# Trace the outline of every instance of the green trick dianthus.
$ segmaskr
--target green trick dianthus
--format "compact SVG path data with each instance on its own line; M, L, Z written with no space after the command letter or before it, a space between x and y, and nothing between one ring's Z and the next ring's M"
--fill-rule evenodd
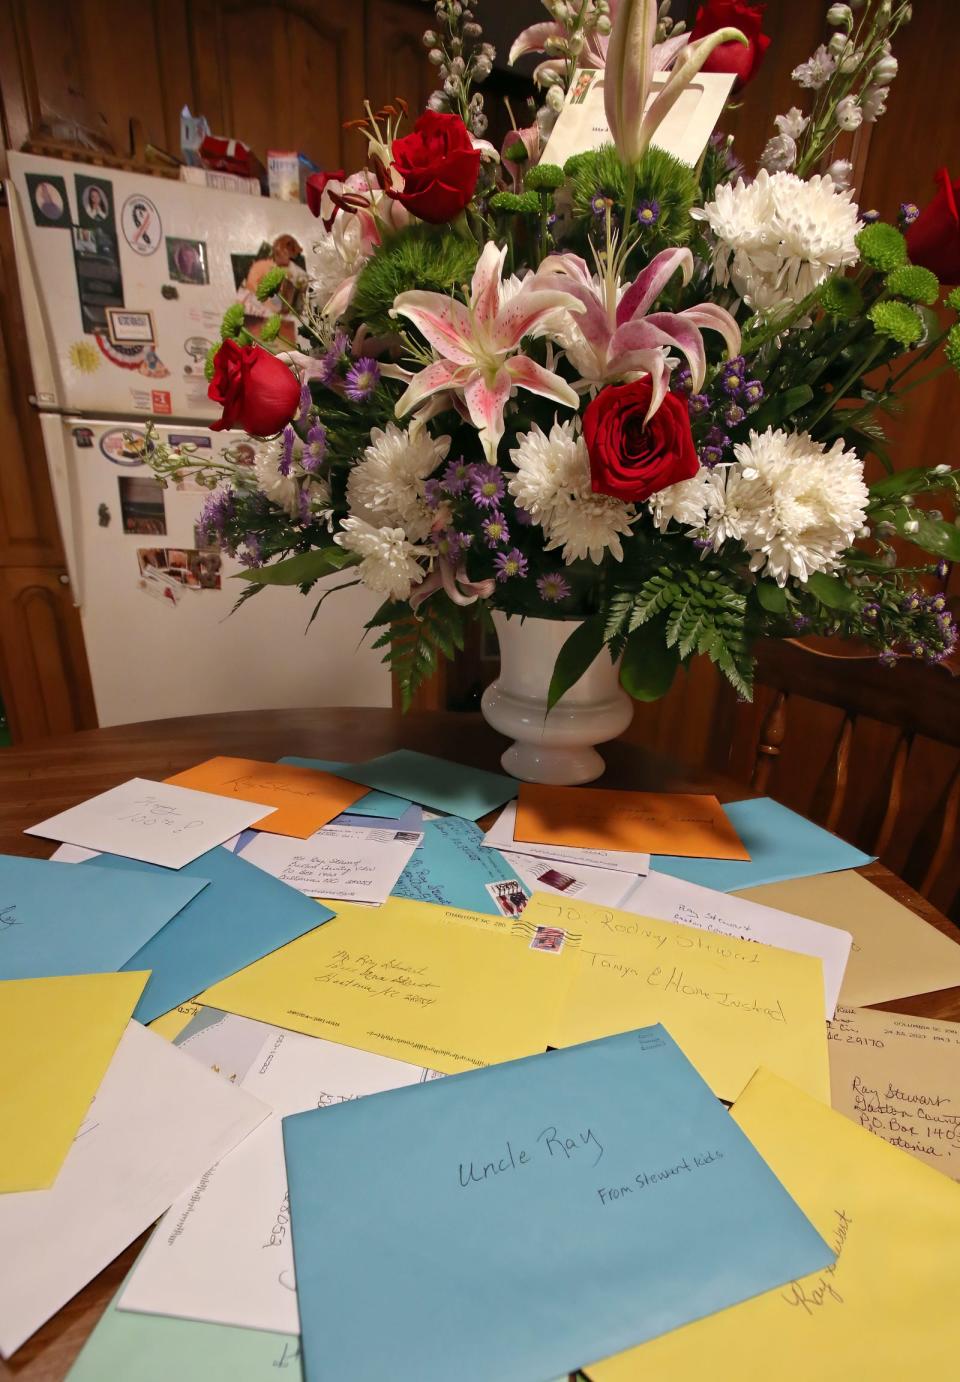
M831 316L848 320L852 320L858 316L862 309L863 301L862 294L857 284L850 278L836 276L827 280L822 286L819 294L821 306Z
M564 170L560 166L551 164L540 164L530 169L525 175L524 180L525 189L529 190L549 192L555 191L561 187L565 180Z
M374 332L396 332L397 322L388 315L398 294L413 288L449 295L472 277L478 255L476 243L446 230L423 225L409 227L388 238L365 265L358 278L350 314L365 322Z
M922 322L916 312L907 304L900 302L881 301L876 303L869 309L867 314L878 334L888 337L905 348L914 345L921 337L923 330Z
M879 221L861 228L855 238L862 260L870 267L887 273L905 263L907 258L906 242L902 234L892 225Z
M535 191L528 191L518 194L502 191L494 194L490 199L489 206L496 212L510 214L538 214L541 209L540 200Z
M944 345L945 357L952 367L960 373L960 324L956 324L948 331Z
M664 151L651 147L638 165L634 189L633 212L643 203L657 204L656 222L644 230L643 253L652 256L664 247L684 244L690 238L692 226L689 214L697 195L698 185L692 169ZM612 143L580 155L566 162L565 170L572 179L573 215L581 248L590 231L602 222L605 203L611 202L615 221L622 220L626 196L627 172Z
M936 302L939 292L939 281L936 275L924 267L905 264L889 272L886 279L886 288L892 294L911 302L919 303L929 306Z
M960 312L960 286L952 289L945 299L945 305L955 311Z

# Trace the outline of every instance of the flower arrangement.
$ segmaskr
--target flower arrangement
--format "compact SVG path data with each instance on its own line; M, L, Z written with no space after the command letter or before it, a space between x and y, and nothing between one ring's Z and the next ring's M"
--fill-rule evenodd
M369 146L364 169L315 175L308 192L318 220L307 299L294 341L274 316L254 339L231 308L208 366L211 396L224 406L220 427L242 427L253 441L253 465L153 444L150 464L162 479L189 472L210 488L201 519L210 536L244 565L245 600L269 584L310 588L335 571L383 597L371 622L408 702L419 682L463 644L466 623L493 608L518 615L579 621L560 652L549 693L553 705L606 647L629 694L647 700L665 693L680 663L704 654L749 698L754 640L806 631L867 641L886 664L906 655L937 663L953 649L957 632L936 581L960 554L960 529L925 501L938 492L955 500L960 473L940 462L894 471L883 421L931 369L960 368L960 324L944 328L937 313L945 274L960 277L955 189L944 171L937 199L924 213L904 202L897 226L857 207L839 146L847 133L880 117L897 65L890 44L911 8L898 0L829 5L830 39L793 72L802 104L777 117L758 171L748 177L725 138L715 135L694 169L656 147L656 129L700 68L733 71L742 86L765 57L760 8L735 0L701 4L690 34L653 0L544 0L550 17L519 37L511 56L537 49L547 54L535 73L546 97L529 126L512 130L500 154L487 142L481 85L493 62L472 2L436 0L437 27L424 40L442 84L411 128L400 103L357 122ZM609 144L552 167L540 155L579 66L604 66ZM284 270L267 273L257 294L284 299ZM870 457L881 478L868 484L863 463ZM944 299L959 314L960 288Z

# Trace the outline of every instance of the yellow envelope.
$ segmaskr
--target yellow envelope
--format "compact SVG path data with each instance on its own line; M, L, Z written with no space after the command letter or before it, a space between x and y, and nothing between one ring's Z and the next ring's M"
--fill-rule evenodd
M661 1021L719 1098L733 1101L741 1092L759 1065L767 1065L816 1097L829 1102L827 1032L824 1015L821 959L582 902L571 903L543 894L534 894L523 915L525 922L582 932L578 964L551 1044L568 1046Z
M50 977L0 982L0 1192L46 1189L54 1183L77 1132L84 1119L149 976L149 971Z
M715 795L635 792L593 788L572 788L520 783L514 838L519 842L672 855L749 861L750 857Z
M891 1382L948 1377L960 1351L960 1314L955 1303L960 1268L960 1186L871 1135L765 1070L760 1070L733 1109L731 1114L839 1258L833 1266L585 1369L593 1382L693 1382L722 1377L744 1382Z
M192 1001L188 1001L159 1016L147 1024L149 1028L169 1041L173 1041L201 1009L202 1004Z
M254 829L305 839L369 792L368 788L324 772L295 766L222 756L213 758L166 779L168 783L221 796L234 796L242 800L276 806L276 810L255 823Z
M533 948L526 934L505 933L484 924L459 924L450 917L453 909L392 899L377 909L338 903L334 919L199 994L199 1002L255 1019L453 1074L545 1050L573 967L571 948L555 953Z
M960 946L875 885L852 870L842 871L742 890L736 895L851 932L854 941L840 991L840 1002L856 1008L960 984Z

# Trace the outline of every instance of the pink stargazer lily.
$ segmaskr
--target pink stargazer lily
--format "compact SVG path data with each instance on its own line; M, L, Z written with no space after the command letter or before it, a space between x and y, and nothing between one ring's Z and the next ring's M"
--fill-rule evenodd
M656 412L666 393L669 379L665 352L675 349L687 359L695 392L700 392L706 372L706 357L701 331L708 328L722 334L730 357L739 353L741 332L731 314L713 303L698 304L676 313L650 311L674 274L680 269L684 283L689 282L693 268L693 256L687 248L674 248L661 251L624 292L611 271L596 279L583 259L573 254L548 255L534 276L534 284L572 294L582 306L574 325L575 341L563 340L568 355L589 387L630 379L647 372L651 377L653 389L647 420Z
M397 296L391 315L407 317L418 329L440 357L414 375L394 410L400 419L426 399L441 392L461 393L471 422L477 428L488 460L495 464L497 447L504 431L504 408L513 390L519 387L575 409L580 404L576 392L558 375L516 352L524 336L531 335L539 324L559 307L576 314L585 311L580 300L562 284L540 285L532 276L516 293L506 296L501 278L506 249L487 242L473 274L469 305L438 293L412 290Z

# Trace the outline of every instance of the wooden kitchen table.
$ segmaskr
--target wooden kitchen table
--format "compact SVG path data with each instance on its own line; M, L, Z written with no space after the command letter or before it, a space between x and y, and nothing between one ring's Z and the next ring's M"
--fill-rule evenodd
M477 714L423 713L400 717L390 709L338 709L244 712L134 724L44 740L30 747L0 750L0 852L48 857L56 844L23 834L24 828L135 776L159 780L217 754L272 760L288 754L355 762L403 747L486 768L495 768L505 743ZM0 1361L0 1382L60 1382L142 1246L141 1237L39 1331L6 1363ZM733 780L700 773L645 749L619 742L605 750L609 766L600 785L628 789L714 792L723 801L744 798L749 792ZM957 928L887 869L876 862L858 871L953 940L958 940ZM889 1011L960 1021L960 987L880 1005Z

